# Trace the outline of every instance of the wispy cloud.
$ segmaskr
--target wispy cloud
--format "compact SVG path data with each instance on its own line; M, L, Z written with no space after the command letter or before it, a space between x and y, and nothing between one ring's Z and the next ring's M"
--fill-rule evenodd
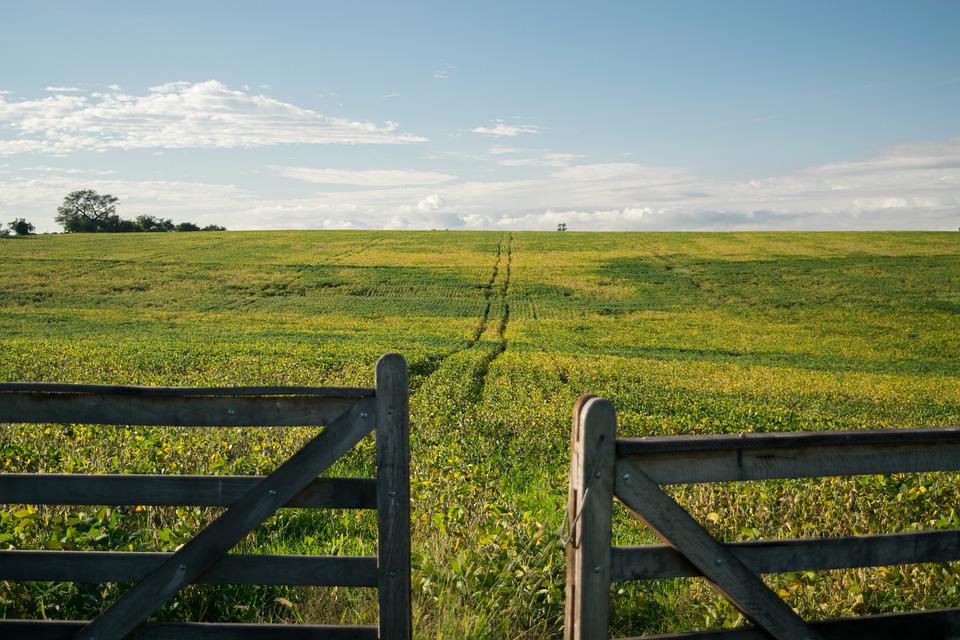
M484 135L498 137L514 137L523 134L537 134L541 133L541 129L537 126L525 124L517 125L509 125L501 120L497 120L492 123L492 126L481 126L470 129L471 132Z
M448 79L450 74L456 68L453 64L444 63L437 69L433 73L433 78L436 79L444 80Z
M406 171L357 171L301 168L320 184L342 184L352 187L320 191L303 196L265 197L234 185L118 180L108 176L59 174L7 168L0 186L0 208L31 217L43 228L52 229L52 213L68 190L92 188L120 196L125 211L151 211L163 216L186 216L235 228L458 228L555 229L559 221L581 230L930 229L956 229L960 206L960 139L956 140L894 147L868 158L815 166L770 178L750 180L708 180L681 168L648 166L630 162L573 164L549 168L542 176L513 180L446 180L443 173Z
M548 153L537 157L527 158L510 158L498 160L498 163L503 166L520 167L566 167L576 160L584 157L583 155L568 153Z
M371 226L407 228L474 228L555 229L558 222L567 222L572 228L588 230L648 229L665 230L850 229L953 229L960 210L960 139L936 143L898 147L862 160L816 166L768 179L719 181L702 178L681 168L647 166L631 162L576 164L555 168L543 177L515 180L457 182L452 184L320 193L296 201L297 215L284 218L289 226L330 226L339 215L344 221L362 218ZM257 208L259 219L278 219L292 211L289 203L262 203Z
M27 172L34 172L43 174L64 175L108 176L117 174L116 170L105 170L89 168L67 168L48 166L28 166L20 169L20 171Z
M325 116L312 110L263 96L232 89L216 80L196 83L177 82L151 87L147 95L135 96L116 91L82 96L59 94L37 100L9 101L0 96L0 126L12 130L16 137L0 141L0 154L35 152L64 153L83 150L102 151L112 149L173 148L237 148L287 144L401 144L427 141L424 137L400 132L397 123L388 121L382 125Z
M53 93L82 93L84 90L78 87L68 86L46 86L45 91Z
M411 170L343 170L327 168L318 168L283 166L271 166L274 172L285 177L312 183L365 186L392 186L425 185L435 184L455 180L456 176L440 172L419 171Z

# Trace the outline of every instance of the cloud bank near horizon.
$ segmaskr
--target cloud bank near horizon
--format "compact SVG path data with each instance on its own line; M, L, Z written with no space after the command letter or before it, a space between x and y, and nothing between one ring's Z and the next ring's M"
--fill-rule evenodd
M321 191L290 198L266 198L241 185L177 181L130 181L99 173L70 173L36 166L24 171L0 167L0 206L9 211L53 211L68 190L87 187L119 195L124 211L148 211L159 215L197 218L200 222L225 224L234 229L330 229L334 228L455 229L553 229L563 221L573 230L956 229L960 222L960 138L948 142L898 146L868 159L810 167L784 176L745 181L714 181L702 179L682 169L646 166L634 163L592 163L552 167L543 177L496 181L460 180L443 172L391 171L340 171L321 168L271 167L275 172L310 184L365 186L361 189Z
M119 196L123 215L144 213L225 225L231 229L432 228L469 229L553 229L563 221L572 230L956 229L960 224L960 139L893 146L869 157L809 167L778 176L744 180L710 180L679 167L662 167L630 162L597 162L572 151L490 145L490 139L543 133L542 128L493 120L491 126L459 130L475 133L486 151L437 151L426 137L400 132L396 122L377 123L324 116L317 111L211 81L174 82L151 87L145 96L128 95L114 84L105 92L88 92L75 86L50 86L51 96L16 101L0 90L0 154L9 158L0 168L0 215L30 217L41 230L53 231L53 214L67 192L87 187ZM467 171L444 167L411 168L403 159L376 158L381 168L344 168L328 161L312 165L300 155L295 164L259 163L249 171L233 172L248 183L221 183L179 178L131 179L124 167L88 166L105 151L266 147L280 145L387 145L395 149L419 142L432 154L419 159L468 158L473 168ZM36 156L64 156L88 167L56 168L34 163Z

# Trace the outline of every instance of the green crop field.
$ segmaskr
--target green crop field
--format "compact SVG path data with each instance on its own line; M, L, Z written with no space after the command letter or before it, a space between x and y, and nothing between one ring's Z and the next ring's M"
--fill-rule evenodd
M809 233L691 234L347 231L56 235L0 241L0 380L183 385L284 384L372 385L376 358L387 350L403 352L411 369L414 627L420 638L557 638L562 635L564 558L559 532L566 500L571 406L580 394L591 391L612 399L626 435L929 427L960 424L960 233ZM670 492L725 541L960 527L960 477L956 473L677 487ZM193 429L2 424L2 471L28 472L267 473L315 431L308 428ZM45 508L11 505L0 512L0 547L14 549L173 550L210 519L216 510L185 508ZM960 563L772 575L769 584L810 619L960 605ZM192 586L158 614L165 619L374 623L377 603L373 590ZM743 619L699 579L624 585L613 596L613 633L623 635L739 624ZM371 553L375 548L375 518L370 512L287 512L272 518L245 541L241 550L282 553ZM115 598L123 585L0 583L0 616L59 619L90 617ZM619 544L655 541L642 525L618 509L613 534ZM370 474L373 448L369 438L330 473Z

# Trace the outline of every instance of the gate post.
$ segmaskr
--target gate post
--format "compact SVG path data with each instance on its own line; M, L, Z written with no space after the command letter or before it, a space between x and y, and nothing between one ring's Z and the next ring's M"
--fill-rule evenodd
M567 568L565 614L565 640L596 640L609 637L609 606L612 511L615 464L616 415L613 405L602 397L582 396L576 404L574 411L567 520L570 529L566 543Z
M411 604L409 447L409 430L408 373L406 360L399 353L389 353L378 359L376 371L377 424L376 428L377 474L379 636L380 640L409 640L412 635Z

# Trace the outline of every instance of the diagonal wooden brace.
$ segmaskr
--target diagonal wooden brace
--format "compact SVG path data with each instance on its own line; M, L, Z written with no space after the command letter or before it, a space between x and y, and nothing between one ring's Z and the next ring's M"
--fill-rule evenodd
M639 465L628 459L619 459L616 466L615 495L664 541L684 556L704 575L714 588L760 628L777 640L822 640L822 636L805 622L732 553L712 537L692 516L661 489L659 485L643 472Z
M246 536L302 490L373 429L376 423L376 400L366 397L333 422L269 475L256 485L197 535L74 636L75 640L119 640L125 637L182 588L197 578Z

